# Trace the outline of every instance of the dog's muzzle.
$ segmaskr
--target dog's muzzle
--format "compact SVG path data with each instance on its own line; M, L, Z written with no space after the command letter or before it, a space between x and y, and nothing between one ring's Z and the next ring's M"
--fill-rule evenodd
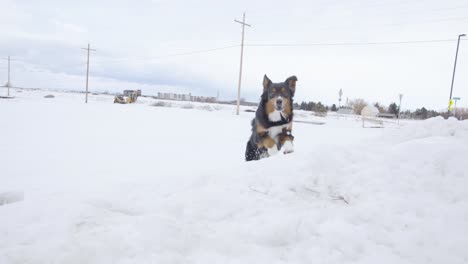
M275 106L276 110L280 111L283 110L283 100L282 98L278 98L276 101L276 105Z

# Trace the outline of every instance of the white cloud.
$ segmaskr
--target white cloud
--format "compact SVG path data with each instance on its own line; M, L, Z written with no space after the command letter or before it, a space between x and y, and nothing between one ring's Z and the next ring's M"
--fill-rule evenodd
M121 82L125 86L127 82L152 85L174 86L178 89L192 89L208 95L214 94L219 90L224 97L235 97L239 64L239 49L235 48L185 56L161 58L161 56L195 50L232 45L240 43L240 26L232 21L247 10L247 21L254 26L246 30L246 43L322 43L369 42L433 39L453 39L460 33L468 33L468 20L453 18L463 18L468 8L462 1L452 0L443 2L432 0L416 2L389 1L380 3L368 0L359 3L292 1L285 5L283 1L150 1L82 1L78 2L58 1L20 1L0 0L2 10L10 9L7 19L1 18L0 28L3 34L0 50L1 56L14 55L25 62L58 75L56 79L44 74L44 82L50 83L65 77L72 87L75 80L63 76L81 74L86 54L80 49L90 42L97 52L93 53L91 59L94 76ZM456 43L443 43L367 46L246 47L242 96L255 101L259 94L262 75L266 73L276 81L281 81L293 74L299 77L296 101L307 100L322 101L328 104L336 103L338 89L343 89L345 97L354 98L361 97L371 102L378 101L387 104L396 100L399 93L405 94L405 105L410 108L425 106L437 109L446 107L450 85ZM468 42L464 41L460 50L454 94L462 97L461 104L468 101L468 59ZM27 71L23 77L24 84L30 80ZM4 69L0 68L0 77L4 75Z

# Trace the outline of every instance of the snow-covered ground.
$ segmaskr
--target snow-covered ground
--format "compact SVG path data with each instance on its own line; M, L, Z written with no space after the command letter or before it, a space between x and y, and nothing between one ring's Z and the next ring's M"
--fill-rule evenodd
M362 128L361 122L353 117L314 117L305 112L297 112L297 119L305 121L325 121L324 125L294 123L295 152L288 155L279 155L256 162L244 163L244 152L253 113L243 112L237 117L233 106L171 102L171 107L155 107L155 99L143 98L135 105L115 105L111 96L91 95L89 104L84 105L84 94L31 91L13 91L14 99L0 99L0 263L295 263L468 263L468 171L466 163L468 151L468 122L436 118L425 121L405 121L399 126L394 123L385 123L385 128ZM42 98L47 94L55 94L53 99Z

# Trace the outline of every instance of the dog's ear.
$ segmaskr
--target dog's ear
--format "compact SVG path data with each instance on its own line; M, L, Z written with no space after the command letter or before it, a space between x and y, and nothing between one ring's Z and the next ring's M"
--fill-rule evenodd
M267 91L268 88L272 82L271 81L267 76L265 73L263 81L263 88L264 88L263 90L264 92Z
M297 78L296 76L292 76L288 78L287 78L285 82L289 87L292 93L292 95L294 95L296 87Z

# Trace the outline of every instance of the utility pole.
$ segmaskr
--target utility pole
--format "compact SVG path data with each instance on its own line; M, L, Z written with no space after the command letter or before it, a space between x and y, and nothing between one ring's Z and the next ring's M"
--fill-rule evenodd
M451 85L450 95L449 100L448 113L448 117L450 117L450 113L452 106L453 103L452 98L453 87L455 74L457 62L458 53L460 41L460 38L466 36L466 34L460 34L458 37L458 39L456 53L454 65L452 80Z
M238 90L237 103L237 107L236 114L239 115L240 101L240 94L241 84L242 74L243 56L244 40L244 36L245 26L247 26L251 27L252 26L246 23L245 22L245 11L243 14L243 20L241 21L239 21L235 19L234 21L241 24L242 26L242 33L241 48L240 63L240 67L238 85Z
M83 48L81 49L87 50L87 67L86 84L86 88L85 99L85 103L89 102L88 101L88 88L89 72L89 65L90 51L96 51L95 49L91 49L90 46L89 42L87 48Z
M398 126L399 124L401 112L401 104L403 96L403 94L399 94L399 100L398 115Z
M10 63L11 59L9 55L8 58L5 58L3 59L8 61L8 79L6 87L7 85L7 96L10 96L10 85L11 87L10 80Z
M339 107L337 108L341 108L341 98L343 93L341 88L339 91Z

